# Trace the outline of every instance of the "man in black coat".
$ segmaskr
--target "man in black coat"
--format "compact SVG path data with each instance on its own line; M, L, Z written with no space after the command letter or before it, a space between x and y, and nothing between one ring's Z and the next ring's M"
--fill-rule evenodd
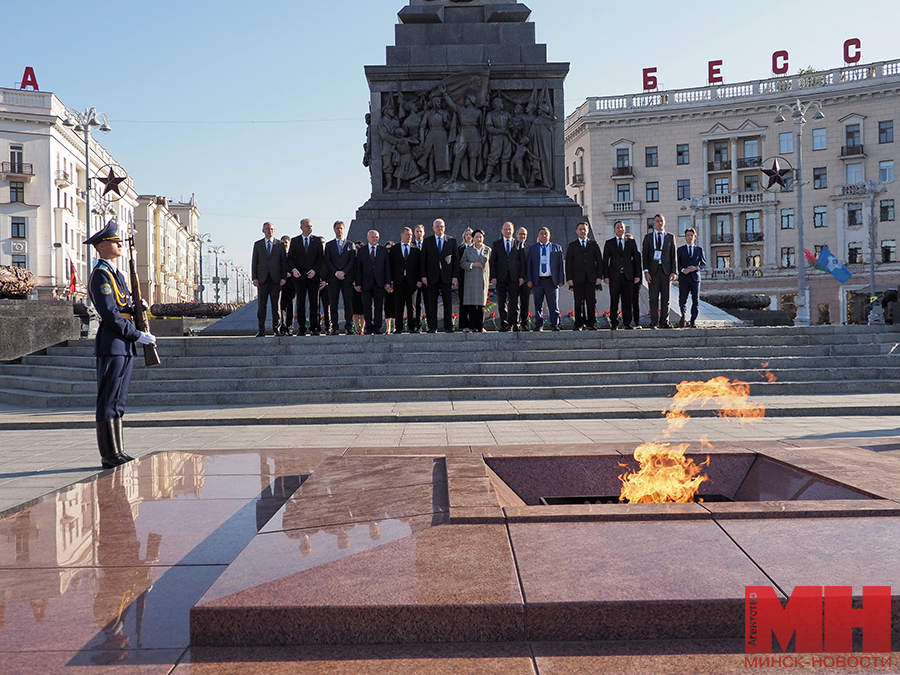
M677 278L675 237L665 231L665 218L661 213L654 216L654 230L644 236L642 248L642 258L644 275L648 283L649 292L650 322L651 329L660 328L671 328L668 319L671 282Z
M328 287L332 324L332 334L338 334L338 313L339 299L343 299L345 321L344 326L345 333L349 335L352 331L352 300L355 259L355 245L345 238L345 225L343 221L336 221L333 227L336 238L327 243L324 251L325 275Z
M265 237L255 243L252 251L251 272L252 283L258 290L258 332L256 337L265 337L265 324L267 303L271 305L273 334L278 335L281 331L280 308L279 300L281 287L286 284L287 264L283 242L274 237L275 228L271 222L265 222L262 228Z
M691 312L689 326L695 328L699 310L699 292L701 280L700 271L706 269L706 260L702 247L695 244L696 232L693 227L685 229L685 235L686 244L677 249L677 255L679 290L679 305L681 316L679 327L683 328L687 325L686 309L687 299L691 296Z
M415 311L415 329L418 332L423 330L422 319L422 314L423 304L427 303L425 289L420 283L415 293L415 299L414 303ZM424 225L420 224L413 229L413 238L412 244L415 248L420 251L420 263L421 261L421 253L424 247L425 229Z
M288 256L288 267L293 277L296 290L297 318L299 326L298 335L306 335L306 309L308 303L310 331L312 335L318 335L320 331L319 301L320 283L324 266L324 243L322 238L311 234L313 227L310 219L303 219L300 224L301 235L292 239Z
M389 248L389 256L393 294L393 308L392 314L395 319L395 333L402 333L404 324L404 309L405 307L409 333L418 333L415 316L413 300L416 290L422 286L421 273L421 252L412 243L413 233L411 228L405 226L400 234L401 242Z
M365 334L380 334L384 333L383 322L384 294L391 289L391 274L389 261L388 250L378 244L380 237L379 231L371 230L367 233L368 245L357 251L354 275L354 286L362 295L364 315L366 325Z
M520 290L525 283L525 256L524 245L514 237L514 224L506 221L501 228L502 237L492 244L489 266L492 277L490 282L496 289L501 333L511 330L519 332L519 313L518 309Z
M295 307L295 289L292 279L281 286L280 299L280 335L290 335L293 326ZM284 235L280 239L284 247L285 255L285 270L287 266L286 255L290 245L291 239L289 235ZM290 278L290 272L286 270L285 274Z
M617 221L614 225L615 236L605 242L603 253L603 268L606 274L604 281L609 289L610 301L610 326L613 331L617 328L620 303L624 329L631 329L632 311L632 295L641 282L641 256L634 239L625 238L625 224L621 221Z
M528 330L529 307L529 303L531 296L531 290L526 283L519 286L518 311L518 316L522 332ZM528 232L526 228L520 226L516 231L516 238L520 243L522 250L523 260L527 259L527 255L529 248L527 241ZM524 277L525 264L523 264L522 271Z
M585 329L596 330L596 292L602 287L601 281L605 276L603 269L603 255L596 241L588 239L589 227L585 221L576 225L577 238L568 245L566 253L566 272L568 288L574 293L575 313L574 331Z
M444 312L444 331L450 333L454 332L452 318L452 289L458 285L459 264L457 243L454 238L445 236L446 226L442 219L436 219L433 224L434 235L426 238L423 248L421 275L423 284L427 289L427 299L426 310L429 334L437 331L437 317L438 297L441 296Z

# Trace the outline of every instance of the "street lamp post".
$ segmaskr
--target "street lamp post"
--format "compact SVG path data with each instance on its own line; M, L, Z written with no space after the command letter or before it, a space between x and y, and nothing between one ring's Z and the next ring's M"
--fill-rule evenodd
M229 285L230 278L229 277L229 268L233 269L234 262L229 259L222 262L225 270L225 276L222 280L225 288L225 300L226 304L228 303Z
M199 303L203 302L204 281L203 272L203 245L211 241L211 234L206 233L191 235L190 240L193 243L197 245L199 254L199 280L198 291Z
M878 181L870 180L865 183L860 185L860 194L866 194L869 198L870 203L869 218L870 260L870 296L874 296L876 292L876 252L877 230L877 222L875 218L875 203L878 195L886 193L887 189L884 181Z
M214 253L215 257L215 275L213 279L213 282L215 286L215 300L217 304L219 301L219 284L220 284L218 256L225 253L225 248L222 246L209 246L208 252Z
M796 146L795 150L797 161L796 171L793 180L797 187L797 219L798 249L795 256L798 272L798 296L795 303L797 310L795 325L804 326L810 326L810 310L807 300L805 252L804 243L803 191L802 160L802 138L803 126L806 122L805 114L812 109L816 111L811 119L818 121L826 118L821 110L822 104L818 101L811 101L805 104L798 100L792 104L780 104L777 108L777 115L773 123L780 125L786 122L784 114L789 113L795 125Z
M108 116L104 113L98 112L94 107L81 112L74 108L67 108L65 112L67 116L62 123L63 127L71 128L74 132L83 134L85 149L85 207L86 221L85 226L86 230L85 239L91 237L91 183L90 150L91 130L97 128L106 135L112 130L108 123ZM89 274L92 267L92 255L88 253L88 264ZM86 306L90 306L90 294L86 293L84 302Z

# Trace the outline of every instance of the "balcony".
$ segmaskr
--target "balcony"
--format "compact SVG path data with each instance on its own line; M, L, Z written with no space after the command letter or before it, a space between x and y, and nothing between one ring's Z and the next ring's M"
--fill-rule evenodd
M741 272L742 277L749 278L758 278L763 277L763 269L759 267L751 267L749 268L743 268Z
M708 195L708 206L742 206L759 204L776 201L776 195L772 193L757 191L750 192L741 192L721 194L712 194Z
M738 159L737 166L738 169L755 168L759 168L762 164L762 157L746 157Z
M723 171L727 171L732 169L732 162L727 160L722 161L712 161L708 162L708 171L711 172Z
M624 213L638 213L642 212L642 205L641 201L620 201L616 202L608 203L608 214L612 215Z
M733 233L729 232L712 232L711 235L711 244L734 244L734 238Z
M612 178L627 177L634 177L633 168L630 166L626 166L624 167L613 167L611 175Z
M572 178L571 185L574 187L579 187L584 186L585 183L584 178L584 174L574 174Z
M842 146L841 151L841 157L860 156L865 154L863 145L848 145L846 146Z
M34 175L32 163L10 162L3 162L0 166L0 178L7 179L23 180L27 182L31 180Z
M843 185L839 186L839 191L836 196L840 197L855 196L867 196L867 186L864 184L851 184L849 185Z
M709 280L719 280L734 279L735 277L734 269L730 268L724 268L718 269L707 270L704 275Z
M740 237L741 243L750 243L761 242L764 240L764 236L763 232L759 231L742 231Z
M55 186L64 188L69 187L73 184L72 178L69 173L63 170L57 170L55 178Z

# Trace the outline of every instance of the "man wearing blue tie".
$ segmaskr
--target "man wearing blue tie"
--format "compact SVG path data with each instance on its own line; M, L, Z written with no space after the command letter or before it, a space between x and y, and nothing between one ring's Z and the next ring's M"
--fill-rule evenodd
M692 227L685 230L686 244L677 249L677 260L679 291L679 305L681 316L679 327L683 328L687 325L686 316L686 307L688 296L691 295L691 316L689 324L692 328L696 327L696 321L698 314L699 289L701 280L700 271L706 268L706 261L702 247L695 245L696 232Z
M533 292L535 319L535 331L543 331L543 303L546 296L551 327L552 331L560 331L560 315L558 303L559 290L565 283L565 266L562 246L550 242L550 230L543 226L538 233L538 241L528 249L526 261L526 273L527 285Z

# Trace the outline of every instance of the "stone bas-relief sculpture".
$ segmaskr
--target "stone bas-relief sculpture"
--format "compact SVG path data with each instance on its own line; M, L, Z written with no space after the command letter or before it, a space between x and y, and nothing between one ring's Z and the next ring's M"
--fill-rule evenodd
M417 92L402 92L398 83L396 92L382 93L381 118L377 129L381 142L381 168L383 191L447 191L471 189L478 185L491 185L495 189L553 189L554 125L552 94L545 86L527 93L490 90L487 73L473 72L449 77L434 88ZM370 128L365 147L370 151Z

